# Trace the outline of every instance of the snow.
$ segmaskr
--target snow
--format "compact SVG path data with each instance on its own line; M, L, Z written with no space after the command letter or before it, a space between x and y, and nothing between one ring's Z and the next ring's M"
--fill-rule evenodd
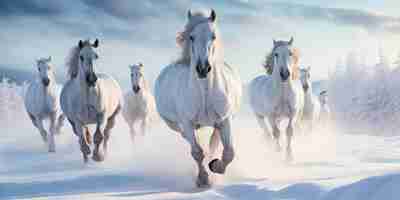
M387 111L395 111L397 97L393 95L376 99L369 103L363 102L369 94L354 90L378 85L383 77L391 72L383 72L379 75L364 76L354 85L347 79L359 71L354 71L345 76L337 74L325 83L330 91L332 107L338 124L316 130L312 133L295 135L293 146L294 163L285 163L283 152L278 153L270 149L246 102L240 114L235 117L233 127L236 158L230 166L225 176L213 175L214 186L209 189L197 189L194 183L196 172L195 164L190 155L189 146L179 135L171 131L160 121L156 122L145 137L139 137L136 144L131 143L127 126L121 117L117 120L117 124L111 135L109 157L102 164L91 161L86 165L83 163L77 140L67 122L62 131L64 133L56 138L56 153L48 153L40 138L38 131L33 127L22 107L23 88L4 82L0 83L0 125L1 129L0 150L0 199L137 199L151 200L180 199L225 199L246 200L250 199L313 200L362 200L399 199L400 192L397 188L400 184L400 136L379 132L365 134L365 124L380 127L385 126L382 120L374 124L371 108L382 105L377 114L389 118ZM202 143L206 144L210 133L204 129L201 134ZM392 82L385 82L385 88L392 89L398 84L397 79ZM351 102L355 94L361 101ZM381 101L393 103L382 104ZM358 129L361 123L363 129Z

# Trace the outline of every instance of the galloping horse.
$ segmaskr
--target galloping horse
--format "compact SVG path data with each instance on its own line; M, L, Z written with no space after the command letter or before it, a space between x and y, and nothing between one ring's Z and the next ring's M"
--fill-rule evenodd
M59 104L59 91L56 82L54 72L54 68L51 64L51 57L47 58L42 58L37 61L38 79L34 82L30 84L25 95L24 103L27 112L33 124L39 131L44 142L48 144L48 152L55 152L55 135L59 134L65 118L61 111ZM43 120L49 119L50 125L48 134L43 125Z
M96 130L94 136L94 143L95 145L92 159L96 161L104 161L104 156L100 149L100 145L103 141L104 152L107 153L107 145L111 130L114 126L116 116L120 111L122 99L122 93L119 84L111 77L105 74L100 73L96 73L95 62L99 57L95 50L100 43L97 39L92 45L88 40L82 41L80 40L78 45L72 49L71 53L67 63L69 79L62 90L60 101L61 107L68 119L76 136L78 136L81 150L85 164L88 160L88 156L91 152L89 144L91 143L89 131L87 125L92 124L96 124Z
M311 76L311 68L309 67L307 68L301 69L301 75L300 77L304 93L304 106L302 118L303 122L305 126L302 127L306 128L304 130L310 133L315 125L315 124L319 122L321 109L321 105L319 100L317 96L313 94L313 90Z
M262 75L255 78L250 84L250 103L257 120L259 124L269 138L271 136L270 131L265 122L266 117L272 130L272 134L275 141L277 151L280 151L280 145L279 141L280 133L279 127L280 121L284 118L288 118L289 120L286 132L287 137L286 160L288 161L293 160L291 144L293 135L297 124L301 116L302 110L304 106L304 95L302 87L298 77L298 61L299 57L298 52L293 46L293 38L288 41L273 41L273 48L264 67L267 69L267 72L271 72L271 75Z
M177 39L183 49L182 56L175 62L163 69L156 82L155 91L156 105L161 117L170 128L180 133L183 137L191 146L191 154L197 164L199 170L198 177L196 182L198 187L206 187L210 185L209 177L208 173L202 163L205 157L204 151L198 142L197 136L199 128L207 126L214 127L214 131L210 142L212 148L215 148L221 139L224 148L223 151L222 159L215 159L209 162L209 167L212 172L221 174L225 173L226 168L230 164L234 157L234 150L232 140L232 117L239 109L241 94L241 82L238 75L234 69L223 62L221 37L219 33L216 21L216 14L213 9L209 15L202 12L194 13L188 12L188 21L183 32L179 34Z
M140 124L140 132L144 136L146 127L149 123L154 118L156 110L155 101L153 96L144 77L144 65L141 63L133 65L130 66L131 86L131 90L125 94L124 98L124 102L122 112L123 116L129 127L131 136L132 142L134 142L137 132L134 127L138 121Z

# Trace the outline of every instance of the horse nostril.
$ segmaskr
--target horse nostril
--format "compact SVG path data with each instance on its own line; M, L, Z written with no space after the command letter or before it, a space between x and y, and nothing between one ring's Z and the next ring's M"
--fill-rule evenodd
M133 90L135 93L139 92L141 88L140 87L135 85L134 87L133 85Z
M48 86L50 82L51 81L47 78L46 78L42 80L42 83L46 86Z
M282 80L285 81L289 78L290 74L291 73L287 70L281 69L280 71L280 75Z

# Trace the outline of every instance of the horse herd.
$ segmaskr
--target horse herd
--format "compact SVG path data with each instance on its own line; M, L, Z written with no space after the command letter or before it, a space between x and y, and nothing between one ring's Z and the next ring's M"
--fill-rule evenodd
M188 19L183 31L177 34L177 42L182 51L179 59L165 67L157 78L153 97L144 78L144 65L140 63L130 66L131 82L131 89L124 97L117 81L108 75L96 72L96 60L101 57L95 52L99 45L99 39L92 43L88 40L80 41L71 51L66 64L68 68L68 80L63 86L61 93L57 92L51 57L39 59L37 63L39 79L30 85L25 96L25 107L30 118L39 131L50 152L55 152L55 139L66 118L70 123L74 133L78 138L84 162L88 162L90 153L94 161L103 161L107 152L107 144L117 115L121 112L129 127L133 141L137 132L143 133L153 114L157 112L169 128L179 133L190 144L192 156L198 167L197 187L205 187L210 185L209 173L204 165L205 152L200 145L196 134L201 127L213 127L209 151L212 156L220 143L223 147L221 158L212 160L207 164L212 173L224 174L234 157L234 148L232 138L232 117L239 111L242 93L242 85L238 74L235 69L226 63L223 56L221 38L216 21L216 14L213 9L210 13L188 11ZM288 118L286 132L287 137L286 158L289 162L292 158L291 142L293 134L304 122L310 129L323 113L329 114L326 92L321 93L319 100L313 95L309 68L301 69L298 66L299 57L292 38L288 41L274 41L272 49L264 66L270 75L260 75L251 82L249 90L250 103L259 124L268 138L274 139L277 151L281 148L279 142L280 133L279 124L282 119ZM96 128L92 140L88 125L95 124ZM42 124L45 119L49 120L50 127L48 133ZM135 125L139 125L140 131L136 130Z

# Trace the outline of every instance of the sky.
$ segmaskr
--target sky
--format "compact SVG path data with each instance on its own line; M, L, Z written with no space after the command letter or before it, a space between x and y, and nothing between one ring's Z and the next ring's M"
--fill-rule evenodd
M158 0L74 0L64 1L42 0L1 0L0 5L0 45L0 66L13 67L26 70L36 70L35 59L51 56L59 73L64 73L65 60L70 49L77 44L80 39L100 39L98 70L114 75L125 87L129 80L129 65L140 62L144 63L146 71L146 78L153 83L161 69L177 58L179 50L175 43L175 34L183 29L188 9L208 11L211 7L216 10L217 20L224 46L225 60L239 71L243 82L248 82L264 72L261 65L267 52L271 49L273 39L288 40L293 35L295 46L301 51L301 66L311 66L314 79L324 79L334 69L338 59L342 59L350 52L362 53L369 63L377 62L378 49L382 49L389 58L394 58L400 50L400 1L396 0L295 0Z

